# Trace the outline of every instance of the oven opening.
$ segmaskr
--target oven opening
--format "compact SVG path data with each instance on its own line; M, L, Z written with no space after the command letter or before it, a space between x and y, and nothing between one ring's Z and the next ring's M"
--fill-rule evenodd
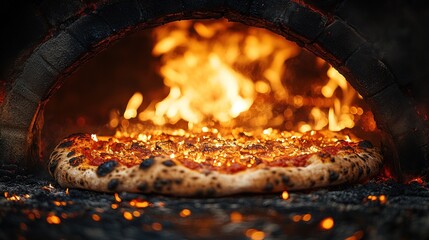
M193 20L179 21L138 32L120 41L88 62L68 78L46 105L44 115L43 141L42 154L46 159L59 140L68 135L79 132L120 137L129 137L145 141L157 131L179 134L193 133L226 138L240 132L253 135L268 134L273 131L288 131L302 133L316 131L338 131L370 140L379 146L378 130L371 111L362 98L339 72L325 61L279 35L264 29L221 20Z

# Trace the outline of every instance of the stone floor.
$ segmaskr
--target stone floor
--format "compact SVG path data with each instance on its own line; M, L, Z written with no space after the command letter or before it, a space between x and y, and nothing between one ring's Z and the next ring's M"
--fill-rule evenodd
M20 174L16 171L7 168L0 171L0 239L230 239L395 239L429 239L429 191L427 182L412 182L408 184L398 184L391 180L373 180L363 184L310 191L289 193L289 198L284 200L281 193L258 195L243 195L219 198L179 198L155 195L122 193L116 194L108 194L72 189L63 189L48 177Z

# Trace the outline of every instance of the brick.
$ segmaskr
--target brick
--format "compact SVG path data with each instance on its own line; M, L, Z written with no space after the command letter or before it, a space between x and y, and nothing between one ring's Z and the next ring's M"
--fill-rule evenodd
M342 21L337 19L328 26L326 28L320 35L316 40L315 43L330 54L334 56L340 64L345 62L354 52L367 42L352 28L346 23Z
M327 17L322 15L307 7L302 6L292 1L288 11L288 12L285 16L284 22L282 24L286 26L290 29L297 34L302 36L305 42L310 42L315 40L323 31L328 21Z
M185 11L210 11L223 9L225 6L225 0L183 0L183 3Z
M394 137L398 137L403 135L413 130L420 121L417 116L408 99L404 95L396 84L384 89L380 92L371 97L367 98L367 101L370 106L372 111L374 115L378 126L383 130L389 133Z
M76 15L84 6L83 2L79 0L69 0L65 2L61 1L53 0L45 0L40 4L39 9L45 16L48 21L51 25L56 26L66 21Z
M40 100L41 100L39 96L21 85L14 85L7 96L3 105L2 106L1 121L1 125L5 125L11 127L24 128L28 129L39 105Z
M414 175L421 175L424 170L428 169L429 165L429 161L426 148L426 145L421 145L421 142L419 142L419 138L416 138L415 132L410 132L402 136L394 138L395 147L398 154L400 166L403 173Z
M106 38L113 33L113 32L109 25L99 17L95 15L90 14L82 17L69 26L66 30L71 35L80 42L82 46L88 49L93 45L98 43Z
M30 91L35 94L41 99L43 99L56 81L58 74L58 72L49 65L45 61L42 57L37 54L33 54L28 59L25 64L22 72L15 81L17 85L23 86Z
M59 72L61 72L78 60L81 55L87 51L81 44L80 42L67 32L61 32L60 34L50 40L46 42L38 49L37 53L41 56L52 66Z
M289 0L271 0L265 1L260 0L256 1L253 1L250 7L249 14L253 17L261 18L266 21L267 21L276 25L280 24L279 23L283 18L283 14L289 9L291 4Z
M348 80L359 93L365 98L372 96L383 89L391 85L395 82L394 77L389 70L385 64L378 59L376 55L368 48L364 47L353 53L345 63L345 67L349 69L352 75Z
M142 18L142 14L138 5L137 1L133 0L126 1L122 1L117 3L106 5L98 9L97 14L100 16L108 23L112 30L116 32L128 27L133 26L139 23Z
M138 2L140 6L142 14L142 21L156 19L162 17L163 19L167 19L170 17L175 16L182 15L184 11L184 5L182 1L180 0L168 0L156 1L138 0Z
M227 9L231 11L240 13L248 16L251 5L251 3L253 1L246 0L226 0L226 5Z
M0 126L0 163L15 164L19 165L24 166L26 162L28 145L27 140L28 135L27 129L10 127L6 126Z

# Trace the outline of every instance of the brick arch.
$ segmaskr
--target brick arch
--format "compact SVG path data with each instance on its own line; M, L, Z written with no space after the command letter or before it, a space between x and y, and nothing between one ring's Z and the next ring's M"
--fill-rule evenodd
M168 1L142 0L140 1L120 1L112 3L101 2L85 12L77 14L74 21L62 25L53 36L48 36L44 42L36 46L33 51L20 67L21 71L14 78L1 106L0 151L0 161L15 162L28 167L35 161L30 159L38 147L37 137L40 133L43 122L35 121L52 92L61 86L63 77L68 75L81 64L117 39L131 32L177 20L188 19L224 18L249 25L266 28L291 40L326 60L339 70L365 99L374 113L378 126L384 131L387 144L395 151L393 156L401 160L400 165L396 165L397 171L401 168L415 174L427 165L425 151L428 141L424 127L408 99L401 91L394 76L377 54L369 42L343 20L334 16L326 14L301 2L289 0L272 0L266 1L258 0L196 0ZM408 161L410 154L415 161Z

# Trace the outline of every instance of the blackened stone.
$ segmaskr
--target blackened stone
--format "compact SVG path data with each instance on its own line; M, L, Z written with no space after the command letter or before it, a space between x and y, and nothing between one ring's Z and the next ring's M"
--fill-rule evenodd
M53 0L46 0L42 2L42 3L39 7L40 11L43 12L46 18L49 22L51 25L56 26L77 14L79 10L83 8L83 2L78 0L69 0L66 2L59 1Z
M119 31L130 26L134 26L141 20L142 16L137 1L133 0L126 1L122 1L104 6L98 9L98 13L109 25L114 32Z
M143 160L143 162L139 165L139 169L147 169L151 167L154 163L155 162L154 158L150 158Z
M82 46L80 42L71 35L65 32L61 32L59 35L51 39L43 44L37 52L52 66L58 71L61 72L78 60L81 55L86 52L86 49Z
M352 28L348 24L341 20L337 19L326 28L320 35L317 39L316 43L329 53L337 59L339 63L343 63L345 61L360 47L366 43L364 39ZM360 65L366 66L366 64L362 64Z
M114 170L118 164L117 161L113 160L111 160L102 164L97 168L96 172L99 177L103 177L105 176Z
M108 182L108 186L107 187L109 191L114 191L119 185L120 181L117 179L113 179Z
M348 79L352 86L365 98L370 97L384 89L394 83L394 77L390 71L384 63L379 60L376 54L372 52L370 48L363 47L358 50L351 55L345 63L345 67L349 69L352 75Z
M250 7L251 5L251 1L245 0L226 0L226 4L227 8L236 12L247 15L249 14Z
M161 17L166 18L177 15L181 15L184 11L184 7L182 1L173 0L153 1L142 0L138 0L138 3L140 6L142 14L142 20L150 20Z
M212 11L215 9L223 9L225 0L184 0L183 1L185 11L197 11L208 10Z
M16 83L26 87L28 89L36 94L43 100L57 79L58 72L49 65L41 56L37 54L32 54L29 58L25 63L23 71L19 77L17 78Z
M87 15L82 17L71 25L71 26L67 28L67 31L75 37L84 47L88 48L93 45L94 45L108 37L112 32L111 28L106 24L106 22L101 19L96 15Z
M305 42L310 42L316 39L316 37L320 35L324 29L328 21L327 17L322 15L318 12L316 12L310 8L306 7L300 5L295 2L291 2L290 6L290 10L288 12L290 16L285 16L285 20L288 20L283 22L286 26L296 33L302 36Z
M290 1L288 0L270 0L266 1L253 1L249 12L251 16L261 18L266 21L270 22L273 24L279 23L282 19L283 15L290 7Z

